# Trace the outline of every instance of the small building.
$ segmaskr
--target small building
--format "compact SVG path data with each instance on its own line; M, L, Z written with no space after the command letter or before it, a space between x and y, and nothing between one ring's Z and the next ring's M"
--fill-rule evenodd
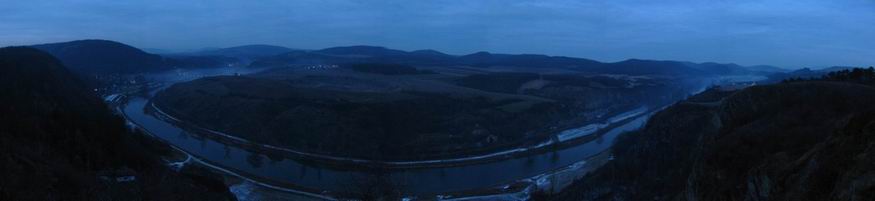
M114 182L119 183L132 182L136 181L136 171L126 167L113 170L105 170L97 172L97 177L105 181Z
M491 134L486 137L485 141L487 144L497 142L499 139L499 137L495 135Z

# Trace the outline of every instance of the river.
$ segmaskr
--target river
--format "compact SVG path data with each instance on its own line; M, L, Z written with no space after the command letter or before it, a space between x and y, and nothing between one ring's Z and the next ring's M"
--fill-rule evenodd
M358 187L352 181L360 181L374 175L367 172L361 172L320 168L290 159L271 159L264 155L228 145L206 138L198 137L157 118L145 113L143 109L148 101L142 98L132 98L123 109L129 120L147 131L197 157L220 166L282 183L309 188L337 192L347 191ZM448 167L401 170L392 170L386 173L391 180L403 186L404 192L415 194L431 194L452 192L499 186L523 179L529 178L582 161L609 148L617 136L621 133L639 128L647 120L645 115L614 128L595 140L572 147L552 152L537 154L532 156L478 164Z
M396 184L402 186L403 193L419 195L432 195L488 188L498 188L505 185L539 176L577 164L608 149L620 134L640 128L646 121L649 115L643 114L646 109L639 108L608 119L633 119L626 121L611 121L598 124L598 130L611 129L607 131L592 132L585 126L580 128L572 135L585 135L601 133L599 137L591 141L551 152L541 153L519 158L511 158L482 163L474 163L460 166L388 170L380 175L384 178L388 178ZM251 178L257 177L256 181L268 179L270 183L314 189L326 192L336 192L353 191L363 185L355 183L373 177L374 173L335 169L313 165L291 159L277 158L270 158L265 155L222 143L208 138L199 137L169 123L147 114L143 110L149 100L132 96L122 110L129 121L159 138L208 163ZM171 84L207 76L220 75L245 74L258 72L258 70L245 69L241 70L211 69L206 70L174 71L160 74L146 75L151 79L164 83L165 88ZM623 124L617 126L609 124Z

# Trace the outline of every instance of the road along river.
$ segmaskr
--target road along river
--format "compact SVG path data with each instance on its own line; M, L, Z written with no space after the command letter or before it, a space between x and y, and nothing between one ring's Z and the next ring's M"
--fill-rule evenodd
M153 135L193 155L214 165L245 175L285 186L292 186L313 191L345 192L358 188L356 183L374 176L374 172L361 172L346 170L337 170L296 161L291 159L271 158L261 154L221 143L212 139L199 137L160 119L143 112L148 100L141 98L133 98L121 109L127 119ZM437 194L495 187L536 176L572 165L585 160L609 148L617 136L624 132L638 129L646 120L646 115L639 115L633 119L621 122L624 124L612 128L594 140L564 149L522 157L484 163L447 167L408 169L395 169L379 174L402 186L405 193L422 195Z
M561 132L557 136L561 142L592 135L599 135L593 140L552 151L539 151L523 157L502 157L498 160L490 160L483 162L421 168L411 168L389 169L376 173L372 171L358 171L347 168L338 169L299 160L274 156L269 157L265 154L194 134L182 129L167 121L149 114L144 109L150 104L146 98L131 97L119 109L130 123L175 147L195 157L197 161L221 171L244 178L264 187L296 192L316 198L325 198L325 194L355 191L367 183L372 178L388 179L407 195L447 197L442 195L490 189L490 194L501 196L512 196L527 195L530 189L543 185L555 173L561 173L567 176L568 172L576 172L594 156L605 153L613 144L615 138L623 133L640 128L646 121L651 111L643 107L619 114L602 123L596 123ZM147 76L167 86L178 82L206 76L250 73L255 71L247 70L243 72L222 69L206 71L183 71ZM508 188L513 183L517 188Z

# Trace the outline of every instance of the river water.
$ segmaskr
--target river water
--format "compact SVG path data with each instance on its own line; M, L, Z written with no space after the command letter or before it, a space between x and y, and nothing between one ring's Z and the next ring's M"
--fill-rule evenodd
M151 133L197 157L215 164L238 171L284 183L315 189L338 192L354 190L360 186L356 183L374 175L364 172L320 168L290 159L272 159L260 154L224 144L210 139L197 137L171 124L144 113L143 109L148 101L142 98L132 98L123 109L129 120L137 124ZM561 168L586 159L609 148L619 134L639 128L646 120L646 114L615 128L595 140L565 149L521 158L515 158L487 163L449 167L403 170L396 170L386 173L391 180L403 186L402 190L407 193L424 194L443 193L499 186Z
M278 182L313 189L318 189L331 192L354 191L361 187L359 182L373 176L373 173L333 169L315 166L290 159L270 158L262 154L223 144L211 139L199 137L153 116L143 113L148 100L133 96L122 110L130 121L169 143L205 161L245 175L252 175ZM436 194L497 187L563 168L587 159L609 148L620 134L640 128L646 121L648 115L640 115L606 132L595 140L560 150L523 157L476 164L448 167L400 170L392 170L383 174L397 184L401 185L403 192L411 194ZM257 73L258 69L225 69L174 71L158 74L146 75L151 79L164 83L166 87L173 83L209 76ZM628 112L611 119L624 118L628 118ZM607 127L608 123L620 122L604 122L602 128Z

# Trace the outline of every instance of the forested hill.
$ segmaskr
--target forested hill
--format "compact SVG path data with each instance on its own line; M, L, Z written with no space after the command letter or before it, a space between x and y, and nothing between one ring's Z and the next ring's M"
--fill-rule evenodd
M680 75L701 76L724 75L761 75L770 74L771 72L762 71L762 66L752 67L747 67L734 64L704 63L694 63L690 62L632 59L618 62L608 63L582 58L528 54L501 54L482 52L459 56L446 54L432 50L404 51L375 46L350 46L346 47L336 47L313 51L298 50L260 58L252 62L249 66L256 67L275 67L297 65L308 65L331 64L338 65L360 63L386 63L410 65L417 67L429 66L433 67L438 66L451 67L466 66L480 68L505 68L509 67L524 68L544 72L551 69L601 74L653 75Z
M66 66L76 73L87 74L130 73L151 72L169 69L161 56L150 54L131 46L114 41L102 40L80 40L69 42L35 45L33 47L44 51L58 58Z
M151 54L129 45L115 41L91 39L57 43L34 45L32 47L46 52L57 58L67 67L75 73L81 75L89 75L130 74L156 72L180 68L212 68L240 64L240 59L235 57L222 54L198 54L162 55ZM241 54L247 53L246 48L239 48L228 52L229 55L233 52ZM264 51L260 49L254 48L253 52Z
M132 133L126 128L122 119L113 115L104 103L91 92L56 59L50 55L32 48L20 47L0 48L0 106L0 167L0 200L228 200L233 198L221 182L191 176L173 171L166 167L157 154L167 152L167 148L140 134ZM114 178L104 179L98 176L120 173L136 178L132 181L120 182Z
M612 148L616 159L557 195L551 196L551 200L875 200L875 145L875 91L870 82L863 82L875 76L864 69L830 74L820 80L795 82L752 87L736 92L711 90L670 107L653 116L644 129L627 135Z

